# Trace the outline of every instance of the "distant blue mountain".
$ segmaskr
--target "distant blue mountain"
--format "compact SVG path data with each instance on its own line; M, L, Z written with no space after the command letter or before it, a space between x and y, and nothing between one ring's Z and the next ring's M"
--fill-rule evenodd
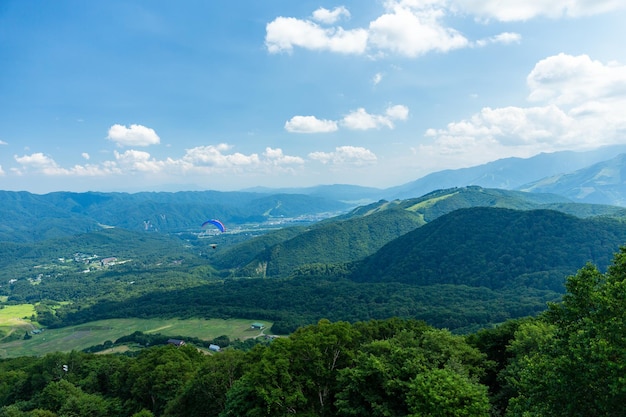
M626 154L620 154L615 157L572 172L544 178L517 188L522 191L542 193L554 193L568 198L574 201L595 204L606 204L622 206L626 206Z
M405 199L418 197L434 190L473 185L477 185L487 188L497 188L511 190L516 190L527 184L537 182L547 177L552 178L556 176L566 174L612 158L621 153L626 153L626 145L617 145L584 152L565 151L550 153L543 153L530 158L505 158L481 165L462 169L438 171L406 184L385 189L384 199ZM551 192L563 195L556 188L549 191L544 189L540 192ZM603 202L607 204L614 204L608 201Z
M481 187L508 190L522 190L534 192L547 192L564 196L578 202L582 202L626 206L626 191L617 186L618 178L611 178L611 186L602 183L603 179L599 178L598 183L593 183L593 171L602 167L598 164L613 159L618 155L626 152L626 144L604 147L589 151L565 151L550 153L544 153L528 158L506 158L473 167L438 171L408 183L384 189L343 184L323 185L312 187L271 189L258 187L244 191L269 194L273 193L302 194L334 200L355 205L362 205L381 200L403 200L420 197L431 192L438 190L476 185ZM621 161L617 160L609 163L614 173ZM576 181L585 181L585 186L577 187ZM576 171L592 169L584 174ZM560 185L561 181L566 181L566 184ZM590 185L594 191L589 191Z

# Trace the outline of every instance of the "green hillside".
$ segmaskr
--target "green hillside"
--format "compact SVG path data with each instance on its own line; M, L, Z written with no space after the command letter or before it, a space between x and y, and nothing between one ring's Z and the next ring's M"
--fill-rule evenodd
M372 214L341 221L329 221L313 226L291 238L267 248L238 273L243 276L287 276L295 269L305 264L320 263L340 263L360 259L376 251L386 243L424 224L419 215L399 208L394 208Z
M207 191L203 192L151 193L79 193L61 192L39 195L23 192L0 191L0 241L23 242L32 242L93 231L108 227L124 228L129 230L171 233L185 231L200 231L200 225L208 218L220 218L229 228L250 223L258 224L274 218L278 219L311 217L308 223L317 220L317 216L327 217L332 213L346 211L351 205L321 197L291 194L271 194Z
M618 207L573 203L562 197L551 194L537 194L470 186L436 191L415 199L389 201L381 200L375 203L358 207L345 214L326 219L305 228L285 228L234 246L223 253L217 254L211 259L218 267L236 269L235 275L251 277L286 277L295 269L306 264L332 263L356 261L375 252L385 244L407 232L456 210L473 207L495 207L522 210L551 209L583 218L599 216L621 218L626 218L626 210Z
M608 266L614 253L626 242L626 223L606 218L584 219L551 210L522 211L497 208L474 207L455 211L439 218L389 243L376 253L356 264L350 279L360 282L397 282L415 285L450 284L498 289L522 286L562 291L565 277L575 272L588 261L604 269Z

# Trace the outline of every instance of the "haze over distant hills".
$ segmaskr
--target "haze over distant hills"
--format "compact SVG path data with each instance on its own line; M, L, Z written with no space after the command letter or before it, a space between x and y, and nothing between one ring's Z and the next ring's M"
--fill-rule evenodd
M321 185L316 187L271 189L259 187L248 190L267 193L277 192L306 194L362 204L368 201L403 199L416 198L438 189L476 185L483 187L557 194L579 202L626 206L626 174L626 158L622 154L626 153L626 145L615 145L582 152L566 151L540 154L530 158L507 158L476 166L461 169L437 171L408 183L385 189L381 189L340 184L334 185Z
M620 154L615 157L572 172L547 177L519 187L520 190L541 193L554 193L578 201L599 204L606 204L626 206L626 154Z
M418 198L434 191L456 187L479 186L492 189L519 190L534 193L550 193L562 197L562 203L577 202L618 206L626 206L626 144L584 152L566 151L540 155L530 158L509 158L470 168L440 171L403 185L386 189L339 184L302 188L278 189L257 188L236 192L202 191L172 192L110 193L89 192L85 193L58 192L41 195L24 192L0 191L0 240L31 241L96 230L111 226L146 231L180 231L197 230L197 226L209 218L219 218L232 226L250 223L302 221L308 223L347 212L351 209L381 200L390 201Z

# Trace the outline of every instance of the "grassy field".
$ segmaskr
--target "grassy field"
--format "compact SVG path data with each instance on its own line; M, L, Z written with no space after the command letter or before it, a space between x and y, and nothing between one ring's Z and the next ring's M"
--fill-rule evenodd
M147 333L158 333L170 336L195 337L205 340L209 340L222 335L226 335L232 340L259 336L261 332L250 328L251 324L260 320L253 320L231 319L227 320L215 319L188 319L184 320L172 319L111 319L58 329L49 329L34 335L28 340L19 339L6 343L0 343L0 358L24 356L40 356L57 351L81 350L92 346L101 344L108 340L113 342L122 336L128 335L136 331ZM266 329L271 328L272 322L260 321L266 325ZM30 316L32 312L24 310L24 314L16 317ZM30 327L29 322L23 323ZM0 311L1 315L6 308ZM0 321L0 326L4 321Z
M20 305L11 305L0 308L0 339L6 338L21 337L27 332L37 327L37 323L33 323L28 319L24 319L32 316L35 312L34 306L30 304L24 304Z

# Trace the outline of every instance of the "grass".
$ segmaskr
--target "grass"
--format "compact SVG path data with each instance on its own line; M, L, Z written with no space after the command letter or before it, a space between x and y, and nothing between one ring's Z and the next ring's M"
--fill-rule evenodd
M174 319L109 319L58 329L48 329L28 340L19 339L6 343L0 343L0 358L24 356L42 356L48 353L59 351L66 352L73 350L81 350L92 346L101 344L108 340L113 342L122 336L128 335L136 331L147 333L158 333L169 336L195 337L205 340L209 340L222 335L227 335L231 340L251 338L259 335L260 331L251 329L250 324L259 320L231 319L226 320L218 319L188 319L184 320ZM268 329L273 323L262 321Z
M22 304L20 305L11 305L0 308L0 340L20 338L28 331L32 330L37 327L36 323L32 323L29 319L25 319L35 314L35 307L31 304Z

